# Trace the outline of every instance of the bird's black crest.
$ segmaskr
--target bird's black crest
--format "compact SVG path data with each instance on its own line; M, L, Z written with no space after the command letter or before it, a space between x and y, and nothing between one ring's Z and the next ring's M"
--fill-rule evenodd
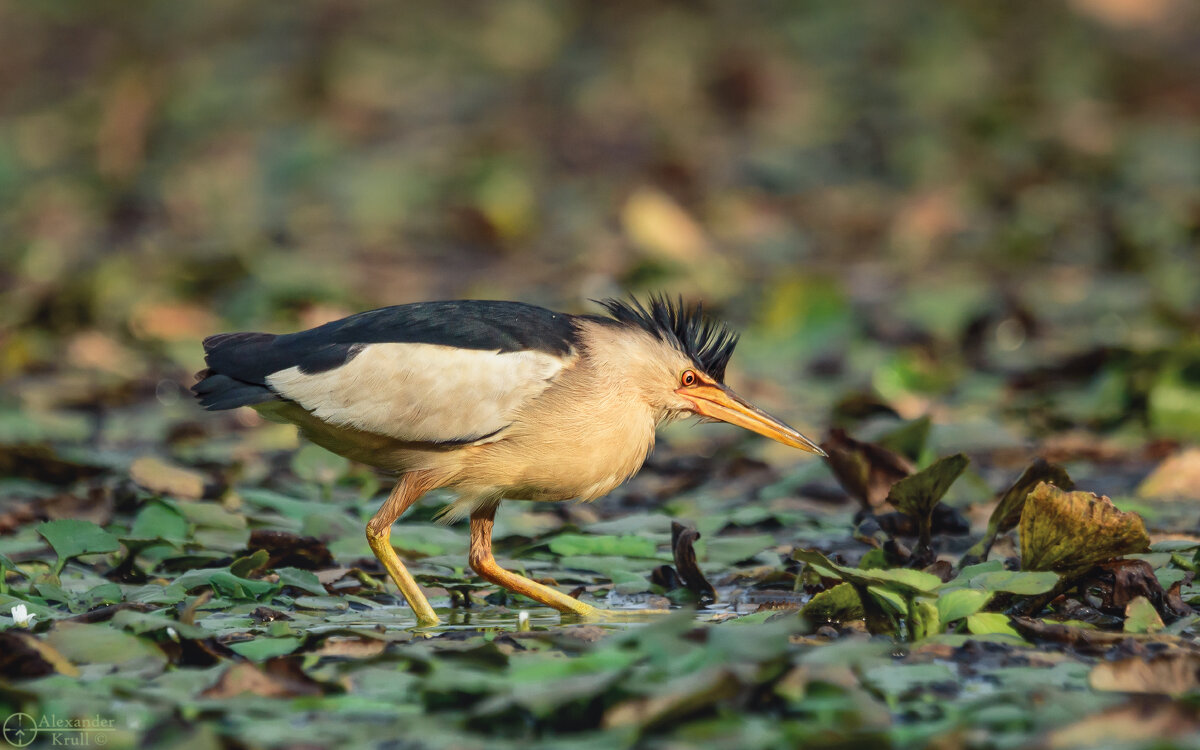
M647 306L632 298L628 300L606 299L597 301L619 322L638 327L675 347L691 359L700 369L719 382L723 382L725 370L740 337L725 324L705 317L700 303L693 306L685 305L681 297L672 302L664 296L652 295Z

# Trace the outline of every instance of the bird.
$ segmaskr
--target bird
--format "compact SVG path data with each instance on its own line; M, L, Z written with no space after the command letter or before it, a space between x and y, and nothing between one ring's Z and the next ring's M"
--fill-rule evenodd
M457 497L441 510L441 521L469 518L469 566L483 579L557 610L587 618L601 618L609 612L498 566L492 554L492 523L501 500L590 501L612 491L640 469L654 445L656 428L687 416L729 423L801 450L824 456L822 449L798 431L746 401L724 383L725 371L740 337L726 323L707 317L701 305L653 294L644 302L634 298L597 300L605 314L568 314L521 302L484 300L418 302L374 309L295 333L236 332L213 335L203 340L205 366L192 389L203 409L220 411L250 406L268 420L295 424L305 438L329 451L397 475L396 485L365 529L368 543L423 627L439 624L439 617L389 541L393 524L423 494L437 488L450 488Z

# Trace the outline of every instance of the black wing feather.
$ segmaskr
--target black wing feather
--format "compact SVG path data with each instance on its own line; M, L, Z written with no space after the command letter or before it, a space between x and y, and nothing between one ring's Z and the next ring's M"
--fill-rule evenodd
M204 344L208 369L198 374L201 379L192 389L205 409L216 410L267 402L278 397L265 382L270 374L296 366L308 374L331 370L351 360L366 345L376 343L422 343L498 352L540 351L565 357L575 344L575 329L568 316L525 303L498 301L444 301L392 306L364 312L305 331L281 335L262 333L223 333L205 339Z

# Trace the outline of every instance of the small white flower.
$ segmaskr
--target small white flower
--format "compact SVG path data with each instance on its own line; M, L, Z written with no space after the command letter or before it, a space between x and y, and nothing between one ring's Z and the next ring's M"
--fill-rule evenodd
M177 642L179 641L179 636L177 631L173 627L167 626L166 631L167 635L173 640Z
M518 631L530 631L529 617L529 613L523 610L518 612L517 623L517 627Z
M21 627L30 628L33 626L36 615L29 612L24 604L11 607L11 616L15 624Z

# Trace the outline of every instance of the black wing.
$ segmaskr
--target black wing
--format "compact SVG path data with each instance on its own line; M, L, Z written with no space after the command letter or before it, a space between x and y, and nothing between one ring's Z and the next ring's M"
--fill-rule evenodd
M282 335L262 333L226 333L209 337L203 342L208 369L198 374L201 379L192 389L205 409L220 410L267 402L280 397L267 383L268 376L295 367L305 374L321 373L346 365L369 344L386 343L433 344L463 349L506 353L528 351L566 357L573 349L576 333L569 316L525 303L499 301L445 301L392 306L364 312L305 331Z

